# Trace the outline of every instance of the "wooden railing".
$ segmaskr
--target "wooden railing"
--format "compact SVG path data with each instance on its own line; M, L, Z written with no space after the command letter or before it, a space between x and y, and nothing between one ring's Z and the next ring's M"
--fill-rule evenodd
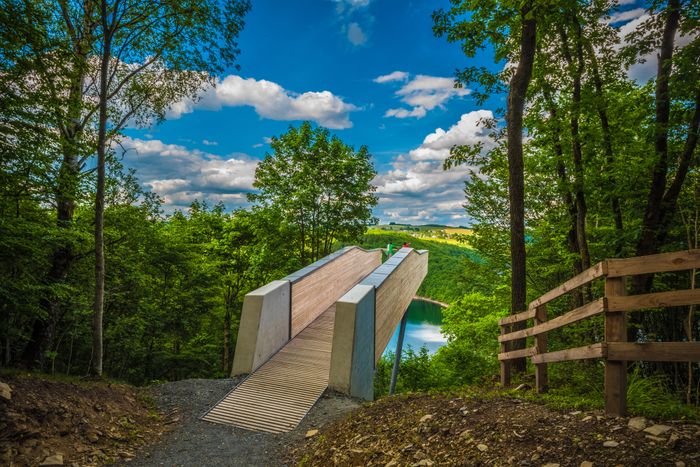
M700 249L623 259L609 259L599 263L531 302L527 310L500 320L501 334L498 339L500 344L501 385L510 386L512 360L527 357L534 363L537 392L545 392L548 386L547 375L547 364L557 362L601 358L605 361L605 413L612 416L622 416L626 414L627 361L654 361L687 362L700 361L700 342L627 342L627 312L645 309L682 306L700 304L700 289L679 290L627 296L626 278L630 276L700 269ZM604 314L604 341L584 346L551 352L547 352L547 332L602 313ZM547 304L553 300L600 279L604 281L604 296L548 321ZM509 342L528 338L534 337L534 345L520 350L509 350ZM534 320L533 326L513 331L513 324Z

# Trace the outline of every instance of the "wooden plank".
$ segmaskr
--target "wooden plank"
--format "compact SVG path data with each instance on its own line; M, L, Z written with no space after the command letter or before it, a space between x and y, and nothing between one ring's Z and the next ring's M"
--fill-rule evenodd
M559 286L549 291L530 303L528 309L533 310L539 306L547 303L575 289L607 274L607 262L605 261L597 264L570 279Z
M608 260L608 277L616 277L630 275L637 275L661 272L668 272L688 270L696 268L700 268L700 249L688 250L622 259L614 259Z
M541 324L522 330L513 332L499 336L498 341L502 342L514 340L537 335L581 320L600 313L605 309L605 299L599 299L583 306L575 309L565 314Z
M683 362L700 362L700 342L663 342L641 343L613 342L608 344L608 360L637 361Z
M604 344L600 343L558 351L535 355L532 358L533 363L539 364L575 360L598 358L604 357Z
M380 358L408 306L427 273L428 263L428 253L421 254L411 249L401 262L376 290L375 325L375 363Z
M546 362L535 363L536 392L543 393L547 392L548 386L547 366ZM535 345L536 355L547 354L547 336L545 332L536 336L535 337ZM546 304L536 307L536 314L534 319L535 325L541 325L547 322L547 308Z
M700 304L700 289L688 289L627 296L618 296L608 297L607 302L608 306L607 308L608 312L627 311L633 311L646 308L652 308L671 307Z
M606 415L618 417L625 416L627 407L627 370L625 361L611 361L607 360L605 364L605 409ZM627 314L622 312L610 312L605 314L605 340L608 344L618 342L623 342L627 340ZM626 295L626 277L607 277L605 281L605 294L608 299L614 299Z
M336 307L331 306L268 361L252 374L210 410L202 419L211 422L231 425L251 430L278 433L288 431L296 427L326 389L328 383L330 363L330 350L332 346L332 333L328 329L328 324L332 330Z
M536 351L534 346L525 349L503 352L498 354L498 359L501 361L513 360L514 359L526 357L530 357L534 355Z
M292 302L291 311L291 336L295 336L332 305L343 295L374 269L381 264L381 254L380 250L366 251L359 248L354 248L333 259L312 272L293 283L291 287Z
M526 320L534 318L536 313L535 309L529 309L529 310L505 317L499 320L499 325L504 326L502 325L507 325Z

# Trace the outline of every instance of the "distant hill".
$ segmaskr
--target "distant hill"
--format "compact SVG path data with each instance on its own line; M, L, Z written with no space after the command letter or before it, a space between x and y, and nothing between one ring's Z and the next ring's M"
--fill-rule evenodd
M468 236L472 234L472 230L463 226L458 227L435 224L416 225L395 223L376 225L369 230L374 230L396 232L406 232L418 238L435 240L462 246L468 245Z
M478 255L466 245L458 243L456 239L438 238L432 238L426 234L430 229L415 232L403 231L399 229L386 229L372 228L361 238L360 245L366 248L385 248L390 241L399 247L405 242L409 242L412 248L429 250L429 270L427 276L418 292L418 295L449 303L463 296L465 292L465 287L461 282L462 272L472 261L479 261ZM443 229L449 228L442 225Z

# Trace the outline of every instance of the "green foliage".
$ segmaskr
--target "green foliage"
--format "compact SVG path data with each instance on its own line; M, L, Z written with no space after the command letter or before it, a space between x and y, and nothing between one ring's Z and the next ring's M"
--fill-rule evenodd
M298 128L290 127L288 132L278 137L273 137L270 145L274 153L266 155L256 169L254 186L259 192L249 194L248 198L262 207L276 209L286 224L293 228L294 245L301 263L312 262L330 253L335 240L345 242L352 241L361 235L372 221L372 209L378 201L373 192L376 188L370 183L376 174L367 148L363 146L357 151L345 144L336 136L331 136L328 130L319 127L314 129L308 121Z
M396 232L374 229L370 229L359 239L359 244L366 248L386 248L388 242L398 246L408 242L412 248L429 250L428 274L418 291L418 295L449 303L463 295L472 286L464 275L474 264L480 261L478 255L472 250L466 247L418 238L403 232Z

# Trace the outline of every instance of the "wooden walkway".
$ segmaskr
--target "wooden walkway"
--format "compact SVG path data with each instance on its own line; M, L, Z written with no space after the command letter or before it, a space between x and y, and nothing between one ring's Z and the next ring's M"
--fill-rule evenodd
M234 389L207 413L202 418L207 421L235 426L251 430L276 433L285 432L295 428L312 407L325 390L328 384L335 312L335 305L332 305L269 360Z

